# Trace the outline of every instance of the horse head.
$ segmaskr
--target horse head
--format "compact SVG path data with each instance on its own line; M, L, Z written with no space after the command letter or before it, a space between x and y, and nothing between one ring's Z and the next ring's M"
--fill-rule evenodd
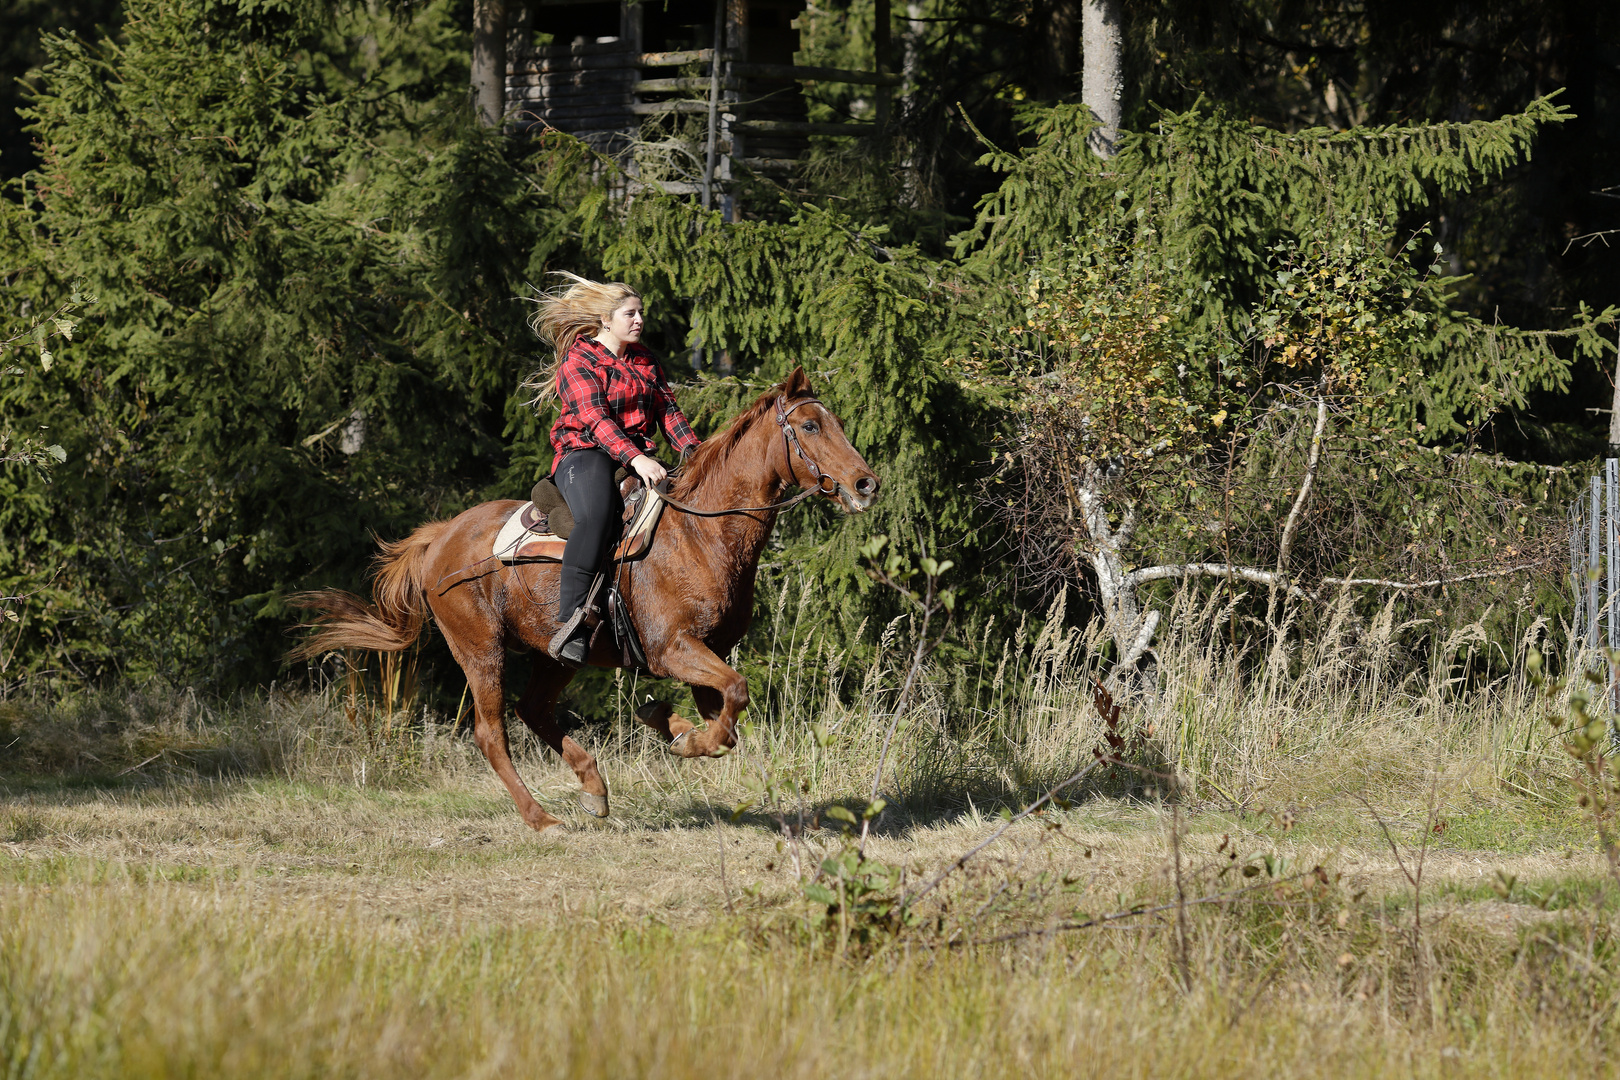
M850 442L840 419L814 396L807 377L801 365L775 390L774 419L782 434L787 473L795 483L804 488L818 487L822 494L839 502L846 513L860 513L871 507L877 498L881 483L861 455Z

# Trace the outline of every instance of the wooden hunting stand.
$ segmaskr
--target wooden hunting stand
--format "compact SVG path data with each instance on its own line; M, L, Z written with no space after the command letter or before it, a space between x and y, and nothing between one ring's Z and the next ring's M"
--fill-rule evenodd
M515 21L506 78L508 129L521 132L544 126L572 134L605 153L620 157L634 143L648 118L703 117L702 178L661 184L665 191L701 195L705 207L717 199L728 220L735 216L733 180L745 170L763 174L789 174L806 152L810 135L867 137L877 133L887 117L889 89L902 81L881 64L887 40L877 41L878 70L867 72L794 65L800 34L792 23L805 8L805 0L668 0L661 4L608 0L531 0ZM877 123L810 123L801 86L809 81L860 84L877 87ZM537 31L551 34L555 44L537 48L527 45ZM886 30L888 1L879 0L880 22Z

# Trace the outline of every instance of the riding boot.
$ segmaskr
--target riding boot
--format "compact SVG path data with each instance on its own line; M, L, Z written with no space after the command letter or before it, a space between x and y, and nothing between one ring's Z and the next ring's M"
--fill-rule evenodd
M598 599L606 575L598 574L594 579L584 600L564 622L548 644L547 651L549 656L573 667L583 666L589 649L589 642L594 623L588 622L589 616L596 615L599 622Z

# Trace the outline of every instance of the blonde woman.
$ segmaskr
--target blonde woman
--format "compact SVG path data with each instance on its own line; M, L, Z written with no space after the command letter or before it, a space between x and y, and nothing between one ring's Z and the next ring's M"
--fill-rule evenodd
M700 444L674 399L660 363L640 342L645 321L642 298L626 284L595 282L567 273L572 285L542 296L531 325L556 352L555 367L537 373L524 385L536 389L535 404L556 396L562 410L549 435L554 451L553 478L575 520L562 557L558 619L563 624L548 646L550 656L574 667L584 664L590 631L584 624L590 589L618 524L623 505L613 475L622 464L651 487L663 483L667 469L653 457L655 430L661 426L676 452L684 454Z

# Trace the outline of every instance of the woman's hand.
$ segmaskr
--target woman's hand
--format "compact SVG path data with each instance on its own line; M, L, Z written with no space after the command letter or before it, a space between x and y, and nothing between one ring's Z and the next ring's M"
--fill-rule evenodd
M663 483L667 476L667 471L663 465L648 455L643 454L635 457L630 463L630 467L643 481L648 486L656 489Z

